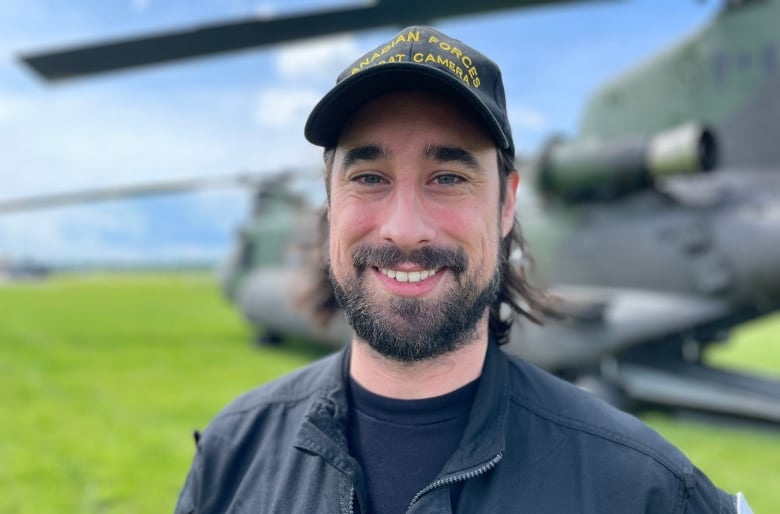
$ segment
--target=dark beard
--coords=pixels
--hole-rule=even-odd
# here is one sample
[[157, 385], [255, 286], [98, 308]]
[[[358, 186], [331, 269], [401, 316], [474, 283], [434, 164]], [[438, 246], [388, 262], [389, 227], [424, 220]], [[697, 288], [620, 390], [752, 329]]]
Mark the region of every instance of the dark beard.
[[[408, 252], [404, 252], [395, 246], [368, 247], [360, 246], [353, 255], [353, 265], [357, 273], [342, 284], [337, 283], [331, 271], [330, 277], [336, 298], [344, 310], [347, 320], [359, 338], [365, 341], [380, 354], [395, 361], [411, 363], [430, 359], [457, 350], [475, 338], [478, 323], [499, 293], [502, 271], [498, 265], [487, 284], [480, 289], [476, 269], [472, 275], [467, 274], [467, 257], [462, 249], [456, 250], [426, 247]], [[443, 298], [435, 303], [419, 298], [392, 297], [386, 306], [379, 305], [372, 300], [365, 288], [364, 273], [371, 267], [391, 268], [401, 262], [410, 262], [427, 269], [446, 267], [455, 276], [455, 285]]]

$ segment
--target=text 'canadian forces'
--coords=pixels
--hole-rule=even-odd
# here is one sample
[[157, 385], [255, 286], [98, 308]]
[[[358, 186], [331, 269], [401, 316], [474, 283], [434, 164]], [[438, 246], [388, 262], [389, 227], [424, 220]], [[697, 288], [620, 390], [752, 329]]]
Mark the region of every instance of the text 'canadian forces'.
[[[447, 41], [441, 40], [434, 36], [430, 36], [425, 42], [433, 48], [428, 51], [415, 52], [411, 56], [411, 60], [418, 63], [428, 62], [436, 64], [448, 70], [468, 85], [479, 88], [480, 82], [478, 71], [471, 57], [463, 53], [458, 47]], [[406, 53], [391, 53], [392, 49], [400, 43], [420, 42], [420, 31], [411, 31], [406, 34], [401, 34], [378, 51], [375, 51], [358, 62], [352, 69], [352, 74], [357, 73], [366, 67], [389, 63], [402, 62], [408, 61]]]

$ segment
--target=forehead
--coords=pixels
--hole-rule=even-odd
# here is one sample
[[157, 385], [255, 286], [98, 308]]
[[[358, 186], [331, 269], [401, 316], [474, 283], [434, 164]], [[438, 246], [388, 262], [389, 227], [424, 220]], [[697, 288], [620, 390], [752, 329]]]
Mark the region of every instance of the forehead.
[[449, 98], [427, 91], [399, 91], [377, 97], [362, 105], [345, 123], [338, 138], [337, 149], [366, 143], [379, 144], [398, 142], [399, 144], [411, 141], [423, 144], [447, 144], [460, 146], [473, 150], [496, 149], [496, 145], [489, 130], [479, 116], [467, 106]]

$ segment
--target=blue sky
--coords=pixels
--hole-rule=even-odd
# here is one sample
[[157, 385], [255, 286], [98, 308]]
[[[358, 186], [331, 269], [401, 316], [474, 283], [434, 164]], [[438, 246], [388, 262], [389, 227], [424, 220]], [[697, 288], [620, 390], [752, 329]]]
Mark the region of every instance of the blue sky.
[[[115, 74], [51, 86], [43, 83], [16, 61], [17, 54], [249, 16], [268, 16], [355, 3], [347, 1], [140, 0], [75, 2], [60, 0], [19, 0], [0, 3], [0, 199], [89, 188], [202, 176], [225, 175], [242, 171], [273, 172], [283, 168], [314, 167], [320, 163], [320, 150], [306, 142], [301, 133], [308, 111], [333, 82], [337, 73], [357, 56], [392, 35], [396, 30], [377, 30]], [[521, 153], [533, 152], [551, 133], [575, 134], [580, 112], [589, 94], [606, 80], [689, 33], [710, 19], [721, 2], [685, 0], [631, 0], [625, 1], [582, 2], [578, 5], [508, 11], [436, 23], [441, 30], [474, 46], [497, 61], [503, 69], [515, 139]], [[234, 230], [248, 212], [248, 191], [228, 190], [195, 195], [110, 202], [105, 204], [0, 216], [0, 258], [31, 258], [48, 263], [216, 261], [227, 253]]]

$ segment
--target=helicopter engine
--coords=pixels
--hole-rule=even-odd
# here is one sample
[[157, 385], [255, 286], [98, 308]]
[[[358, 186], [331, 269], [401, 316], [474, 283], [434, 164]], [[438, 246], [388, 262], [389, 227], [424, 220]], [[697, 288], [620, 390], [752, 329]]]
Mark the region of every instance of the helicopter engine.
[[657, 179], [671, 175], [706, 173], [712, 171], [717, 165], [717, 142], [712, 131], [697, 124], [690, 123], [667, 130], [648, 138], [640, 137], [629, 137], [608, 141], [592, 141], [568, 143], [558, 138], [550, 142], [535, 166], [534, 171], [537, 187], [546, 198], [559, 198], [567, 202], [600, 201], [612, 200], [652, 187]]

